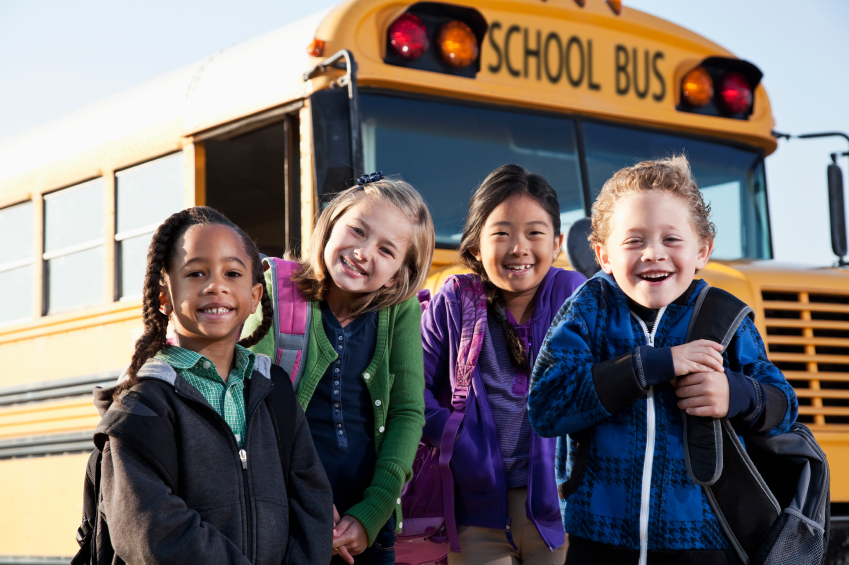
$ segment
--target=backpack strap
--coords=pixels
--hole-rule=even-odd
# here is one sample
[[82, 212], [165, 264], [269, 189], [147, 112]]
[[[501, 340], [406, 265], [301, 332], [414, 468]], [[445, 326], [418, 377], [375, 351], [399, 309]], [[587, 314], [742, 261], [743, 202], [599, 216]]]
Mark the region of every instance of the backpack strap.
[[[748, 563], [781, 513], [780, 506], [743, 446], [728, 419], [691, 416], [683, 411], [685, 461], [690, 478], [701, 487], [724, 532], [742, 561]], [[754, 315], [750, 307], [726, 291], [706, 286], [696, 300], [686, 342], [707, 339], [720, 344], [726, 349], [740, 325], [747, 316], [753, 319]]]
[[276, 353], [275, 363], [283, 368], [290, 378], [292, 385], [296, 387], [303, 373], [304, 364], [302, 363], [303, 353], [307, 348], [309, 337], [308, 329], [311, 321], [311, 309], [291, 277], [301, 267], [297, 262], [268, 257], [263, 260], [264, 268], [271, 269], [273, 284], [271, 290], [275, 312], [272, 328]]
[[[705, 286], [697, 296], [686, 339], [687, 343], [698, 340], [705, 339], [721, 344], [725, 350], [742, 322], [748, 316], [753, 317], [753, 310], [746, 304], [722, 289]], [[718, 480], [723, 468], [723, 452], [721, 423], [719, 419], [686, 415], [686, 411], [682, 410], [684, 437], [685, 464], [692, 481], [701, 486], [710, 486]]]
[[270, 374], [272, 389], [264, 400], [269, 411], [277, 441], [282, 470], [284, 477], [287, 494], [291, 492], [289, 476], [289, 471], [294, 441], [294, 434], [297, 423], [297, 400], [289, 377], [281, 367], [272, 364]]
[[487, 329], [487, 304], [485, 290], [482, 282], [476, 275], [455, 275], [447, 280], [445, 284], [453, 284], [460, 301], [461, 313], [461, 335], [456, 359], [455, 380], [452, 384], [452, 403], [453, 411], [445, 424], [440, 445], [439, 466], [443, 490], [443, 509], [451, 551], [460, 552], [459, 540], [455, 515], [454, 482], [450, 466], [457, 434], [465, 415], [466, 402]]

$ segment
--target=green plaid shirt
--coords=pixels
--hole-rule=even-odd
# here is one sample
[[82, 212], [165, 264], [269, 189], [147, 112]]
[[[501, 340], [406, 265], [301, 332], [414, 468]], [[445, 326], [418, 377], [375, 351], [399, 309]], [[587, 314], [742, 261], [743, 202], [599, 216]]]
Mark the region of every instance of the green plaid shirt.
[[205, 357], [195, 352], [176, 346], [172, 346], [157, 353], [155, 357], [167, 363], [177, 371], [183, 378], [200, 392], [216, 412], [223, 417], [231, 429], [240, 448], [243, 446], [246, 423], [244, 392], [244, 381], [251, 378], [255, 362], [255, 353], [236, 344], [235, 349], [235, 366], [228, 376], [226, 384], [218, 373], [213, 363]]

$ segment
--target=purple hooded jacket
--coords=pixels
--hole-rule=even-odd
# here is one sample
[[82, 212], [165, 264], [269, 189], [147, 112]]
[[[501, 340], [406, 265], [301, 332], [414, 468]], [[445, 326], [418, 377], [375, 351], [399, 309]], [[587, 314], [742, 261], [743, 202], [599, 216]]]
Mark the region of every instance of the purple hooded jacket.
[[[472, 384], [467, 401], [464, 420], [457, 438], [451, 463], [455, 484], [455, 512], [457, 524], [506, 530], [508, 525], [507, 487], [496, 428], [479, 367], [472, 374]], [[459, 298], [455, 295], [452, 285], [446, 285], [437, 293], [422, 316], [422, 335], [424, 352], [425, 388], [424, 394], [426, 422], [423, 431], [423, 439], [438, 448], [444, 427], [450, 413], [452, 385], [455, 380], [456, 357], [462, 325]], [[533, 431], [529, 458], [527, 515], [550, 548], [559, 548], [564, 542], [564, 531], [561, 519], [554, 467], [556, 439], [542, 438]], [[535, 359], [552, 321], [564, 302], [586, 279], [579, 273], [552, 267], [542, 280], [535, 296], [531, 328]]]

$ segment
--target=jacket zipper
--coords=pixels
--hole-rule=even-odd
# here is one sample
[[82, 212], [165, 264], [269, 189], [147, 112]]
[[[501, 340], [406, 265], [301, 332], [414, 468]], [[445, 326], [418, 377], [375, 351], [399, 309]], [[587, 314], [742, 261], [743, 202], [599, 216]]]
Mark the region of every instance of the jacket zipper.
[[[243, 448], [239, 448], [231, 429], [224, 418], [213, 409], [188, 395], [184, 394], [179, 394], [187, 399], [202, 405], [212, 411], [224, 424], [229, 433], [231, 439], [237, 448], [242, 470], [243, 489], [245, 493], [247, 541], [246, 547], [248, 552], [246, 556], [249, 560], [253, 560], [252, 551], [253, 533], [252, 528], [250, 494], [249, 493], [247, 471], [247, 451]], [[259, 406], [264, 401], [264, 397], [256, 406], [250, 415], [246, 415], [246, 424], [244, 433], [245, 439], [244, 444], [247, 445], [249, 434], [249, 424]]]
[[[639, 534], [640, 548], [639, 565], [647, 565], [648, 528], [651, 497], [651, 483], [656, 430], [655, 413], [655, 406], [653, 386], [650, 386], [647, 393], [646, 416], [647, 421], [646, 446], [641, 488], [641, 501], [639, 527]], [[639, 323], [644, 332], [649, 346], [654, 347], [655, 335], [666, 307], [666, 305], [658, 311], [651, 333], [644, 322], [638, 315], [632, 314]]]

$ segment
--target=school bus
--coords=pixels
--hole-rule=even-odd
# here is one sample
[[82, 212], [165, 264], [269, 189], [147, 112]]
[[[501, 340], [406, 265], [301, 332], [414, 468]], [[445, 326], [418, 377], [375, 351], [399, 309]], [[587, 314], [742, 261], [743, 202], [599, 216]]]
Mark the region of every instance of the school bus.
[[243, 227], [267, 255], [281, 255], [287, 247], [305, 251], [321, 204], [364, 172], [398, 173], [420, 190], [433, 210], [438, 246], [428, 284], [435, 289], [455, 267], [457, 247], [471, 191], [494, 168], [510, 161], [543, 174], [558, 191], [564, 227], [588, 215], [593, 198], [613, 171], [639, 160], [685, 151], [698, 181], [711, 204], [719, 234], [713, 260], [700, 276], [751, 304], [771, 357], [797, 389], [801, 420], [812, 428], [831, 461], [833, 513], [844, 514], [849, 498], [849, 283], [845, 272], [834, 268], [807, 269], [774, 262], [763, 159], [776, 149], [770, 104], [757, 67], [695, 33], [611, 0], [491, 0], [432, 2], [354, 0], [293, 23], [0, 142], [0, 368], [0, 563], [59, 563], [76, 551], [84, 469], [98, 415], [91, 403], [91, 387], [115, 382], [141, 332], [141, 292], [146, 250], [155, 227], [170, 213], [191, 205], [212, 205]]

